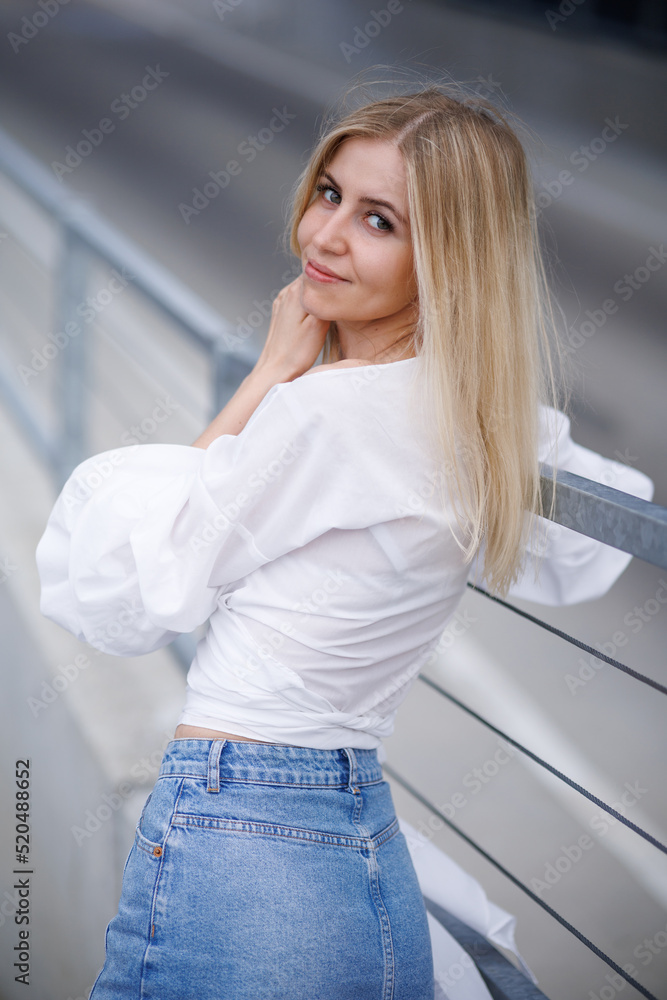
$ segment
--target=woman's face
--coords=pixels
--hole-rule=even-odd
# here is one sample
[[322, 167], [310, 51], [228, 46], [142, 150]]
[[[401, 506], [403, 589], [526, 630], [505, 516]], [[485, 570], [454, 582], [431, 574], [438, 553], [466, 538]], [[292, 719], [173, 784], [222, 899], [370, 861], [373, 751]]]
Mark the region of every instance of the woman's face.
[[413, 258], [409, 225], [405, 168], [401, 153], [390, 142], [353, 138], [343, 142], [319, 180], [315, 199], [305, 213], [297, 230], [303, 267], [302, 306], [311, 315], [380, 336], [384, 332], [400, 332], [415, 321], [416, 284], [413, 275]]

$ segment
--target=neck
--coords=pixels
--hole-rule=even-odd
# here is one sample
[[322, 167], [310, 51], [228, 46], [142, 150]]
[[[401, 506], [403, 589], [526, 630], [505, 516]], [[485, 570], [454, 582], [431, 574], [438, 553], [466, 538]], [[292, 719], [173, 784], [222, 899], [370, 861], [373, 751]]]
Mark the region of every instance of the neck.
[[403, 321], [386, 326], [379, 324], [363, 324], [358, 326], [347, 322], [335, 322], [340, 359], [358, 359], [375, 363], [388, 362], [415, 356], [414, 343], [414, 324]]

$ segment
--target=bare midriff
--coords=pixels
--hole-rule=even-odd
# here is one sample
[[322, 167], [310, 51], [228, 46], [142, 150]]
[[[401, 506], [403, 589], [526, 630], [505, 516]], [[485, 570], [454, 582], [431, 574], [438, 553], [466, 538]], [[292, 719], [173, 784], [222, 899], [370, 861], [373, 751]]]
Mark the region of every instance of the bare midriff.
[[275, 744], [268, 741], [257, 740], [250, 738], [217, 730], [183, 724], [179, 724], [175, 730], [174, 739], [227, 739], [233, 741], [245, 741], [261, 743], [272, 745], [284, 745], [282, 744]]

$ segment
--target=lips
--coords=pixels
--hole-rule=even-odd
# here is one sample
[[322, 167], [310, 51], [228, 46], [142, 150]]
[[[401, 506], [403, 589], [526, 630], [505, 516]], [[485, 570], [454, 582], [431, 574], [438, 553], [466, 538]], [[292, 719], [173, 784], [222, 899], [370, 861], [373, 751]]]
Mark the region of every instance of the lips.
[[308, 259], [303, 272], [309, 277], [319, 282], [328, 283], [347, 280], [342, 277], [324, 265]]

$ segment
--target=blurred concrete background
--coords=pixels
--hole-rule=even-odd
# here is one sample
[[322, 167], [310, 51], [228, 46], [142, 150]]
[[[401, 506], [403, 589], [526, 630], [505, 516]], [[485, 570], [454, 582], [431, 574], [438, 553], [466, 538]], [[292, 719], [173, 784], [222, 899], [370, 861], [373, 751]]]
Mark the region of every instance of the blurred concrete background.
[[[182, 0], [78, 0], [52, 5], [7, 0], [0, 9], [0, 124], [26, 149], [228, 319], [250, 346], [260, 347], [268, 304], [293, 265], [280, 249], [285, 201], [317, 131], [324, 108], [366, 66], [430, 67], [508, 104], [536, 134], [531, 153], [552, 280], [574, 350], [574, 437], [579, 443], [644, 470], [656, 483], [655, 503], [667, 504], [665, 270], [643, 271], [646, 259], [667, 237], [665, 3], [404, 3], [377, 32], [364, 29], [386, 6], [339, 0]], [[138, 815], [180, 711], [184, 674], [168, 650], [130, 661], [99, 655], [40, 617], [34, 551], [56, 494], [52, 479], [4, 404], [0, 408], [0, 530], [3, 691], [0, 845], [0, 996], [71, 1000], [86, 996], [103, 958], [104, 927], [115, 911], [123, 865]], [[386, 744], [389, 761], [441, 808], [465, 788], [467, 801], [454, 820], [526, 883], [538, 878], [584, 833], [594, 834], [595, 846], [542, 897], [620, 963], [633, 962], [639, 979], [659, 997], [667, 997], [667, 868], [664, 857], [626, 830], [600, 824], [599, 813], [515, 756], [490, 778], [496, 739], [417, 681]], [[600, 794], [621, 795], [627, 782], [643, 789], [630, 817], [666, 840], [664, 697], [606, 666], [574, 692], [565, 680], [581, 668], [579, 652], [471, 593], [461, 604], [472, 626], [444, 650], [439, 667], [450, 688], [526, 743], [540, 735], [545, 756]], [[93, 352], [88, 384], [88, 453], [117, 446], [162, 403], [169, 418], [146, 432], [149, 440], [191, 443], [207, 419], [210, 394], [205, 359], [128, 286], [85, 327]], [[57, 231], [0, 177], [0, 351], [17, 375], [52, 332]], [[518, 946], [551, 1000], [612, 996], [608, 968], [452, 833], [437, 829], [433, 840], [480, 880], [491, 899], [518, 915]], [[665, 608], [652, 612], [664, 573], [636, 559], [605, 599], [566, 609], [524, 607], [593, 645], [624, 629], [629, 640], [617, 655], [634, 668], [665, 680]], [[13, 980], [13, 763], [28, 755], [32, 766], [33, 875], [31, 992]], [[57, 362], [24, 385], [37, 412], [56, 421]], [[244, 169], [202, 208], [194, 194], [236, 157]], [[67, 152], [107, 117], [114, 126], [80, 163]], [[398, 813], [417, 826], [429, 814], [395, 785]], [[580, 326], [610, 298], [619, 306], [591, 337]], [[91, 295], [106, 287], [110, 276], [101, 266], [91, 280]], [[269, 138], [266, 131], [277, 107], [286, 127]], [[626, 622], [636, 608], [646, 608], [640, 629]], [[489, 778], [471, 794], [473, 768]], [[149, 71], [154, 90], [134, 92]], [[611, 120], [614, 140], [600, 138]]]

